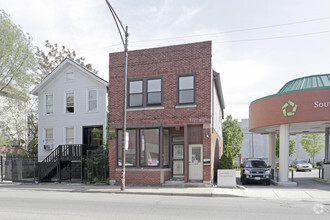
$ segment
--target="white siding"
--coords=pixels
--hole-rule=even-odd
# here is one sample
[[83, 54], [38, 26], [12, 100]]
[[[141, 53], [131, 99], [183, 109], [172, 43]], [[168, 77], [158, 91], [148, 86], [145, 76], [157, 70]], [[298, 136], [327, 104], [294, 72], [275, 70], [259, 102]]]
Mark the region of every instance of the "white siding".
[[212, 95], [213, 93], [213, 110], [214, 108], [213, 115], [213, 123], [214, 129], [222, 140], [222, 118], [223, 118], [221, 109], [221, 105], [219, 100], [220, 100], [217, 94], [216, 87], [214, 81], [213, 82], [213, 87], [212, 85], [213, 90]]
[[[55, 73], [56, 77], [51, 80], [38, 92], [39, 104], [39, 138], [38, 143], [39, 161], [43, 160], [51, 151], [44, 150], [45, 141], [43, 132], [45, 128], [54, 128], [54, 147], [65, 143], [65, 128], [74, 128], [74, 140], [75, 144], [82, 144], [83, 140], [83, 127], [86, 126], [103, 125], [104, 140], [106, 136], [106, 120], [107, 87], [97, 81], [81, 70], [71, 64], [69, 64], [64, 66]], [[88, 112], [88, 88], [93, 88], [97, 89], [98, 94], [98, 110], [93, 112]], [[65, 108], [65, 92], [74, 90], [74, 113], [66, 113]], [[54, 102], [54, 113], [50, 115], [45, 115], [45, 94], [53, 94]], [[66, 73], [74, 73], [74, 80], [67, 80], [67, 76]]]

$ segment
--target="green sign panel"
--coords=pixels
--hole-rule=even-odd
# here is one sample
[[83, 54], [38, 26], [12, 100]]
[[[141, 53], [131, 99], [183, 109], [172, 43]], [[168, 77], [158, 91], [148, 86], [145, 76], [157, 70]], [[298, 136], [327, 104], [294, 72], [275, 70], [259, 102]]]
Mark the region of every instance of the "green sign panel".
[[[293, 103], [295, 102], [289, 101], [283, 105], [282, 108], [283, 114], [285, 117], [288, 116], [294, 116], [296, 111], [298, 107], [297, 104]], [[291, 112], [287, 111], [288, 106], [290, 109], [290, 105], [292, 107], [292, 111]]]

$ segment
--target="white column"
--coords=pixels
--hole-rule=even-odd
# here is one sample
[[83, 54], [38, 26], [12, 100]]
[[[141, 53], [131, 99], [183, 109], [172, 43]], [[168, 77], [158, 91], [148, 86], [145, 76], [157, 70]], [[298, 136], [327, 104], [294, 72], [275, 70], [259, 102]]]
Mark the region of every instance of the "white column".
[[276, 155], [276, 150], [275, 137], [276, 137], [275, 133], [270, 133], [268, 136], [268, 165], [271, 165], [271, 168], [275, 169], [276, 168], [275, 164], [276, 165], [275, 161]]
[[279, 152], [279, 182], [288, 182], [288, 178], [289, 158], [289, 137], [290, 139], [289, 130], [289, 124], [284, 124], [286, 125], [280, 125], [280, 133]]

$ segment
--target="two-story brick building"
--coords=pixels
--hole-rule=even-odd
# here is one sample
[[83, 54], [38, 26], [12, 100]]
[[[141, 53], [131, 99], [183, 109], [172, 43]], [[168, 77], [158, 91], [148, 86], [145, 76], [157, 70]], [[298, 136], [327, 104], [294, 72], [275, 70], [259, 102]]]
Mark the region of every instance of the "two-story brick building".
[[[222, 131], [221, 123], [223, 118], [224, 103], [219, 73], [212, 70], [212, 46], [211, 41], [203, 42], [149, 49], [129, 51], [128, 56], [127, 129], [129, 133], [129, 146], [126, 152], [126, 183], [133, 185], [160, 185], [169, 180], [182, 180], [186, 182], [200, 182], [206, 184], [212, 184], [218, 164], [219, 158], [223, 150]], [[110, 181], [120, 184], [122, 160], [122, 134], [124, 87], [124, 52], [110, 53], [109, 80], [109, 103], [111, 132], [116, 133], [117, 137], [109, 141]]]

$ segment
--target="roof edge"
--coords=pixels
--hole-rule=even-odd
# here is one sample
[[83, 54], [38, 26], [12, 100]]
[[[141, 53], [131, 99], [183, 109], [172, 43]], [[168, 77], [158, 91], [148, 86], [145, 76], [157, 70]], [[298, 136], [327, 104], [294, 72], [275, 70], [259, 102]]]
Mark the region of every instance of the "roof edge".
[[326, 87], [319, 88], [312, 88], [297, 90], [287, 92], [283, 93], [278, 93], [262, 97], [251, 102], [250, 105], [256, 102], [267, 98], [283, 95], [287, 94], [300, 92], [313, 90], [317, 90], [330, 89], [330, 86]]
[[100, 77], [94, 73], [88, 70], [87, 69], [76, 62], [68, 58], [65, 58], [57, 67], [40, 82], [30, 93], [34, 95], [38, 95], [38, 93], [43, 86], [44, 85], [51, 79], [51, 77], [65, 65], [68, 63], [69, 63], [82, 71], [86, 73], [99, 82], [105, 86], [108, 87], [108, 82]]
[[[220, 77], [220, 73], [219, 73], [214, 70], [213, 71], [213, 75], [216, 87], [216, 89], [220, 103], [222, 108], [220, 109], [222, 109], [222, 113], [223, 113], [223, 109], [225, 109], [225, 104], [223, 95], [221, 82]], [[224, 114], [222, 114], [223, 116], [224, 118]]]

